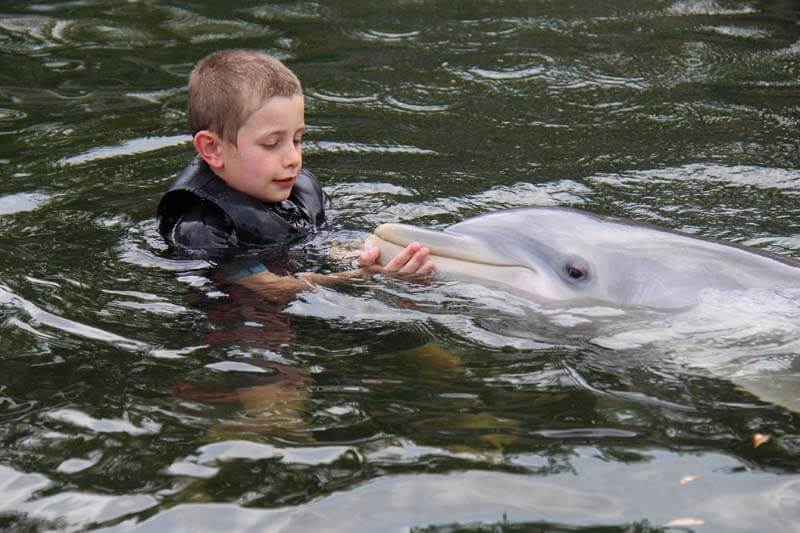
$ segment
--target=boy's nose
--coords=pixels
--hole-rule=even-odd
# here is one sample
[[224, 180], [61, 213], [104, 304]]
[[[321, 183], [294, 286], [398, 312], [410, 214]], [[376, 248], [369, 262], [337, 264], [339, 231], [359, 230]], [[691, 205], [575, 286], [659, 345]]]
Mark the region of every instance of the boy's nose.
[[291, 143], [284, 156], [284, 165], [288, 167], [295, 166], [299, 165], [302, 160], [302, 153], [301, 146]]

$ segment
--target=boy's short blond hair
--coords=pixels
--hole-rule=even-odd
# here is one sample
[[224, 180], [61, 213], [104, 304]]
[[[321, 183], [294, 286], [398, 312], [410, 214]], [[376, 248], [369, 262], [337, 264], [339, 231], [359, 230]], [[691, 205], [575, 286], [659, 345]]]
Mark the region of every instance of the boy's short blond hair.
[[245, 49], [230, 49], [212, 53], [197, 63], [189, 77], [187, 115], [190, 130], [193, 135], [202, 130], [208, 130], [221, 136], [223, 140], [235, 145], [238, 131], [250, 115], [268, 99], [276, 96], [289, 97], [302, 94], [302, 87], [296, 75], [279, 60], [263, 52]]

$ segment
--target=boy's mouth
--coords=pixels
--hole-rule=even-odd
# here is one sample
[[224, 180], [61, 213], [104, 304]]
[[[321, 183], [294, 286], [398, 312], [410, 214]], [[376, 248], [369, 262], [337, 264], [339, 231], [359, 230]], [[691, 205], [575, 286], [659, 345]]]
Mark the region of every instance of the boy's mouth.
[[296, 181], [296, 176], [292, 176], [285, 178], [272, 180], [274, 184], [280, 187], [288, 188], [294, 185], [295, 179]]

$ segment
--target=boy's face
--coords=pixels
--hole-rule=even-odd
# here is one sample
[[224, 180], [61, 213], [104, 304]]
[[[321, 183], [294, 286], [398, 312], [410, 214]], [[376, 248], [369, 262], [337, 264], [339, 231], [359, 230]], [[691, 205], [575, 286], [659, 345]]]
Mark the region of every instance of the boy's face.
[[215, 171], [229, 186], [264, 202], [278, 202], [288, 198], [299, 174], [302, 164], [301, 140], [305, 129], [304, 116], [304, 98], [300, 95], [289, 97], [272, 97], [249, 116], [238, 132], [236, 146], [223, 141], [221, 147], [222, 167]]

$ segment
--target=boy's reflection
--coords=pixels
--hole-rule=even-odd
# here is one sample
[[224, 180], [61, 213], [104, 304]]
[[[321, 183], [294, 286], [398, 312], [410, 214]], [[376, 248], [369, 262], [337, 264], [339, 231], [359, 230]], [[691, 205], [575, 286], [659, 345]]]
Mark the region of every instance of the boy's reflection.
[[[242, 343], [249, 349], [258, 348], [280, 353], [293, 344], [295, 337], [290, 318], [283, 310], [299, 293], [317, 286], [345, 283], [354, 278], [362, 278], [374, 271], [392, 273], [412, 279], [424, 279], [433, 266], [423, 262], [429, 251], [414, 243], [383, 267], [368, 267], [332, 274], [294, 273], [286, 249], [282, 248], [255, 256], [242, 256], [220, 263], [210, 275], [214, 285], [228, 295], [227, 300], [209, 299], [205, 305], [210, 327], [203, 335], [205, 341], [212, 346], [228, 343]], [[312, 381], [309, 370], [254, 357], [245, 357], [240, 360], [266, 371], [251, 375], [247, 372], [228, 371], [209, 380], [209, 369], [204, 369], [202, 378], [187, 379], [175, 385], [175, 393], [185, 399], [214, 404], [242, 405], [246, 412], [236, 423], [225, 424], [228, 430], [239, 430], [287, 433], [304, 427], [301, 415]], [[339, 261], [349, 254], [361, 264], [372, 264], [358, 248], [340, 252]], [[303, 439], [311, 432], [305, 427]], [[422, 259], [416, 257], [422, 249]], [[372, 261], [378, 257], [373, 253]]]
[[[213, 405], [244, 408], [244, 414], [212, 431], [220, 436], [241, 432], [266, 432], [295, 433], [304, 427], [301, 415], [304, 402], [308, 399], [311, 380], [308, 369], [255, 357], [241, 357], [226, 362], [243, 364], [244, 371], [240, 371], [234, 366], [223, 372], [202, 368], [172, 385], [173, 392], [182, 399]], [[282, 353], [295, 339], [290, 316], [282, 312], [294, 294], [265, 294], [239, 282], [264, 268], [268, 268], [270, 272], [286, 275], [292, 273], [285, 253], [276, 253], [268, 257], [242, 258], [220, 264], [209, 275], [215, 286], [228, 295], [226, 299], [207, 299], [204, 304], [210, 327], [203, 334], [203, 339], [208, 345], [242, 344], [248, 347]]]

